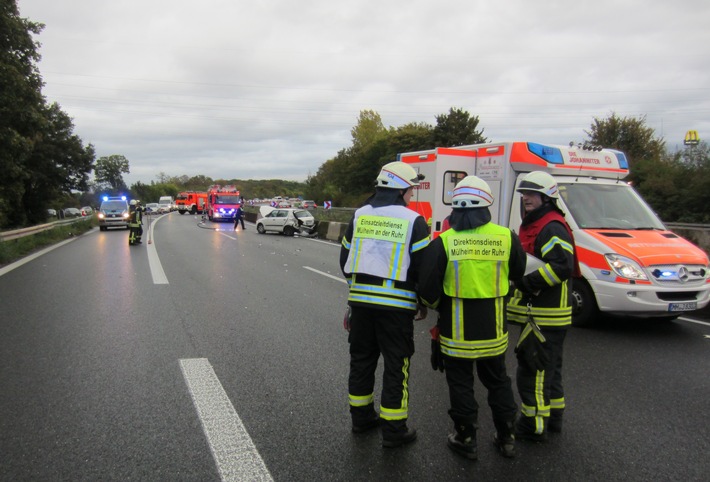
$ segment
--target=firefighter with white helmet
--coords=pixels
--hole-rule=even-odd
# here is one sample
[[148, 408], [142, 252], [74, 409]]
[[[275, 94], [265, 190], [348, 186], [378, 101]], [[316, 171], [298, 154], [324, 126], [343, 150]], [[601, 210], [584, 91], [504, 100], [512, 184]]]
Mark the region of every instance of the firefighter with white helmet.
[[[416, 430], [408, 426], [409, 380], [410, 357], [414, 354], [413, 319], [426, 317], [426, 309], [419, 304], [417, 291], [424, 248], [428, 245], [429, 235], [426, 219], [407, 207], [414, 189], [422, 178], [410, 165], [400, 162], [392, 162], [383, 166], [376, 179], [375, 193], [354, 214], [342, 239], [340, 265], [349, 286], [348, 304], [350, 311], [348, 340], [350, 345], [349, 401], [353, 432], [361, 433], [382, 427], [382, 446], [393, 448], [416, 440]], [[381, 354], [384, 361], [379, 415], [374, 404], [374, 389], [376, 370]]]
[[[489, 207], [494, 203], [494, 197], [488, 183], [476, 176], [467, 176], [455, 186], [452, 199], [453, 210], [449, 217], [450, 229], [444, 231], [428, 246], [420, 295], [425, 305], [438, 310], [437, 326], [432, 331], [432, 367], [446, 372], [451, 407], [448, 412], [454, 424], [454, 432], [448, 436], [448, 446], [456, 453], [470, 459], [477, 459], [476, 434], [479, 408], [474, 395], [474, 366], [479, 378], [488, 391], [488, 400], [496, 429], [494, 441], [499, 451], [506, 457], [515, 457], [514, 421], [517, 411], [511, 381], [506, 371], [505, 356], [508, 345], [505, 304], [511, 280], [519, 279], [525, 271], [525, 255], [517, 235], [508, 228], [492, 223]], [[438, 328], [438, 343], [435, 335]]]
[[544, 338], [543, 355], [535, 364], [518, 355], [517, 384], [522, 405], [516, 428], [516, 436], [520, 439], [535, 441], [545, 441], [548, 432], [560, 432], [562, 427], [562, 416], [565, 404], [561, 373], [563, 345], [567, 329], [572, 319], [572, 277], [579, 273], [573, 236], [557, 203], [560, 197], [557, 182], [549, 173], [535, 170], [522, 177], [517, 189], [521, 194], [525, 212], [519, 234], [524, 250], [542, 261], [544, 265], [526, 275], [519, 281], [507, 307], [509, 321], [521, 324], [520, 347], [527, 336], [534, 336], [527, 322], [530, 316], [539, 327]]
[[132, 199], [129, 204], [129, 220], [128, 224], [129, 230], [129, 245], [142, 244], [141, 238], [143, 233], [142, 224], [143, 224], [142, 217], [144, 210], [140, 200]]

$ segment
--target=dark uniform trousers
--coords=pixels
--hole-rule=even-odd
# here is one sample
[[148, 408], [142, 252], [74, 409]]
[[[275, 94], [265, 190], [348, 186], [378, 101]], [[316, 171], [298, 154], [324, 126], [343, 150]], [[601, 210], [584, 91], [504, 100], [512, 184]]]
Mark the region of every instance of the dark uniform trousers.
[[[549, 417], [556, 417], [561, 418], [564, 407], [564, 393], [562, 379], [563, 345], [567, 332], [567, 328], [552, 328], [539, 326], [546, 340], [544, 344], [548, 356], [548, 360], [543, 372], [534, 371], [519, 363], [517, 370], [517, 387], [523, 405], [522, 416], [518, 423], [528, 433], [540, 432], [539, 422], [547, 423]], [[555, 402], [551, 408], [551, 400]]]
[[[350, 353], [351, 357], [349, 381], [349, 395], [357, 397], [366, 397], [374, 393], [375, 375], [380, 354], [384, 361], [382, 389], [380, 400], [381, 407], [393, 410], [404, 410], [404, 418], [393, 420], [382, 419], [382, 433], [392, 433], [401, 432], [406, 425], [409, 391], [408, 385], [409, 369], [409, 360], [414, 353], [413, 326], [414, 313], [382, 309], [373, 309], [356, 305], [352, 307], [351, 326], [349, 335]], [[373, 402], [364, 406], [350, 406], [353, 425], [361, 425], [371, 420], [376, 414]]]
[[475, 362], [477, 375], [488, 391], [488, 403], [491, 409], [495, 426], [500, 432], [509, 430], [506, 425], [514, 420], [517, 410], [512, 390], [510, 377], [506, 374], [505, 359], [504, 354], [495, 357], [475, 359], [458, 358], [445, 356], [445, 372], [449, 388], [450, 406], [449, 415], [457, 425], [476, 425], [478, 417], [478, 406], [474, 394], [474, 384], [473, 365]]

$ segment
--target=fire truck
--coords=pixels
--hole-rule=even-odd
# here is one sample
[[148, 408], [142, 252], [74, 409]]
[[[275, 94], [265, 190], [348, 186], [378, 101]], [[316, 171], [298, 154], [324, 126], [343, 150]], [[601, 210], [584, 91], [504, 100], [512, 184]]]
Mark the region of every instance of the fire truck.
[[623, 152], [594, 146], [576, 145], [562, 146], [525, 142], [503, 142], [403, 153], [398, 155], [398, 159], [411, 165], [425, 177], [415, 192], [410, 207], [424, 216], [430, 223], [433, 238], [446, 228], [445, 219], [450, 213], [454, 186], [467, 175], [475, 175], [487, 181], [496, 199], [490, 209], [493, 222], [518, 230], [524, 213], [521, 197], [516, 191], [522, 174], [537, 170], [549, 172], [558, 182], [560, 197], [558, 202], [574, 235], [582, 277], [573, 281], [573, 324], [590, 325], [600, 311], [608, 314], [661, 319], [673, 319], [683, 312], [704, 308], [710, 301], [710, 269], [708, 257], [701, 249], [667, 229], [641, 197], [624, 179], [629, 173], [628, 160]]
[[188, 212], [192, 214], [202, 213], [207, 200], [207, 192], [186, 191], [178, 194], [175, 203], [180, 214], [183, 215]]
[[235, 186], [231, 185], [222, 186], [215, 184], [208, 188], [206, 206], [207, 214], [210, 221], [228, 220], [233, 221], [236, 216], [236, 210], [241, 205], [242, 201], [239, 190]]

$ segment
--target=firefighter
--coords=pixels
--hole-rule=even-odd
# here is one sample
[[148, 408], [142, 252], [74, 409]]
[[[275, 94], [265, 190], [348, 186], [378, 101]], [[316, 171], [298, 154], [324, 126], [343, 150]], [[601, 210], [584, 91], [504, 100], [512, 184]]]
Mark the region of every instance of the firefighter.
[[563, 345], [567, 329], [572, 319], [571, 278], [579, 272], [572, 233], [557, 202], [559, 192], [557, 184], [550, 174], [540, 171], [535, 171], [525, 175], [521, 180], [517, 190], [521, 193], [525, 212], [519, 234], [524, 251], [543, 261], [544, 265], [526, 275], [517, 284], [507, 308], [509, 321], [522, 324], [521, 335], [535, 336], [530, 330], [524, 330], [529, 314], [537, 324], [544, 337], [544, 356], [540, 366], [536, 367], [519, 356], [516, 380], [521, 402], [521, 414], [516, 425], [516, 438], [540, 442], [547, 440], [547, 432], [560, 432], [562, 427], [562, 416], [565, 405], [562, 377]]
[[[353, 433], [366, 432], [381, 426], [383, 447], [397, 447], [414, 441], [417, 435], [416, 430], [408, 426], [409, 384], [410, 359], [414, 352], [413, 320], [426, 317], [426, 308], [420, 306], [416, 290], [424, 248], [428, 245], [428, 227], [425, 219], [407, 207], [413, 191], [422, 178], [409, 164], [393, 162], [384, 165], [376, 179], [375, 193], [354, 213], [342, 240], [340, 264], [349, 286], [348, 304], [351, 311], [349, 337], [350, 350], [349, 401]], [[380, 355], [384, 361], [379, 413], [375, 410], [374, 395], [375, 374]]]
[[141, 238], [143, 233], [142, 224], [142, 217], [144, 210], [141, 204], [140, 200], [131, 200], [129, 204], [129, 245], [142, 244]]
[[425, 305], [438, 310], [438, 343], [433, 343], [432, 368], [445, 371], [451, 406], [448, 412], [454, 424], [454, 432], [448, 436], [448, 446], [456, 453], [472, 460], [477, 459], [477, 443], [476, 438], [478, 407], [474, 394], [474, 366], [482, 384], [486, 387], [495, 427], [494, 443], [504, 457], [515, 457], [514, 422], [517, 410], [510, 378], [507, 374], [505, 360], [508, 343], [506, 316], [506, 301], [511, 279], [521, 279], [525, 270], [525, 255], [517, 235], [507, 228], [492, 223], [489, 207], [495, 201], [490, 188], [485, 181], [475, 176], [467, 176], [455, 186], [452, 199], [453, 210], [449, 218], [450, 227], [429, 244], [424, 263], [420, 296]]

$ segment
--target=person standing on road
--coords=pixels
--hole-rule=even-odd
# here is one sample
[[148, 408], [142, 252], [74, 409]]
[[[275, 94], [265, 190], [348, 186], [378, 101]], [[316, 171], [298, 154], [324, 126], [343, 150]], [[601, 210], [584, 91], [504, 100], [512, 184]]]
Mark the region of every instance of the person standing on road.
[[139, 200], [131, 200], [129, 208], [129, 245], [142, 244], [141, 238], [143, 233], [142, 224], [142, 216], [144, 211]]
[[[537, 442], [546, 440], [548, 432], [560, 432], [562, 428], [562, 418], [565, 402], [562, 381], [563, 346], [567, 328], [572, 321], [571, 278], [579, 273], [573, 236], [556, 201], [560, 197], [556, 181], [550, 174], [540, 171], [534, 171], [525, 175], [521, 180], [517, 190], [521, 193], [525, 211], [519, 234], [524, 250], [542, 261], [545, 265], [525, 275], [516, 285], [516, 289], [508, 304], [508, 319], [525, 327], [529, 314], [537, 324], [544, 337], [544, 369], [540, 370], [519, 357], [517, 372], [517, 385], [522, 404], [520, 416], [516, 425], [516, 437]], [[521, 330], [521, 338], [527, 332]], [[531, 332], [526, 336], [535, 336]]]
[[467, 176], [454, 187], [452, 201], [453, 209], [449, 219], [450, 229], [444, 230], [427, 248], [423, 269], [420, 297], [426, 306], [437, 309], [439, 313], [438, 321], [439, 343], [433, 343], [432, 368], [446, 371], [451, 407], [448, 413], [454, 423], [455, 431], [448, 436], [448, 446], [455, 452], [474, 461], [477, 457], [477, 437], [478, 405], [474, 395], [474, 366], [481, 382], [488, 389], [488, 403], [491, 409], [496, 430], [494, 441], [499, 451], [506, 457], [515, 457], [514, 423], [517, 409], [510, 377], [506, 373], [505, 355], [509, 344], [505, 308], [511, 280], [521, 279], [525, 271], [526, 257], [517, 235], [507, 228], [492, 223], [489, 207], [495, 201], [490, 188], [485, 181], [475, 176]]
[[[234, 230], [236, 231], [239, 224], [240, 222], [241, 224], [242, 230], [244, 230], [245, 226], [243, 217], [244, 215], [243, 211], [242, 206], [243, 205], [239, 204], [236, 209], [235, 214]], [[243, 203], [243, 198], [242, 201]]]
[[[354, 215], [342, 239], [340, 266], [349, 286], [348, 304], [351, 311], [349, 337], [350, 350], [349, 401], [353, 432], [362, 433], [382, 426], [382, 447], [398, 447], [416, 440], [416, 430], [408, 426], [409, 384], [410, 359], [414, 352], [413, 320], [426, 317], [426, 308], [419, 305], [417, 292], [422, 254], [428, 243], [429, 235], [426, 220], [414, 211], [407, 208], [414, 189], [422, 178], [411, 166], [402, 162], [394, 162], [384, 165], [376, 179], [376, 191]], [[384, 361], [384, 367], [379, 416], [374, 405], [375, 372], [381, 354]]]

